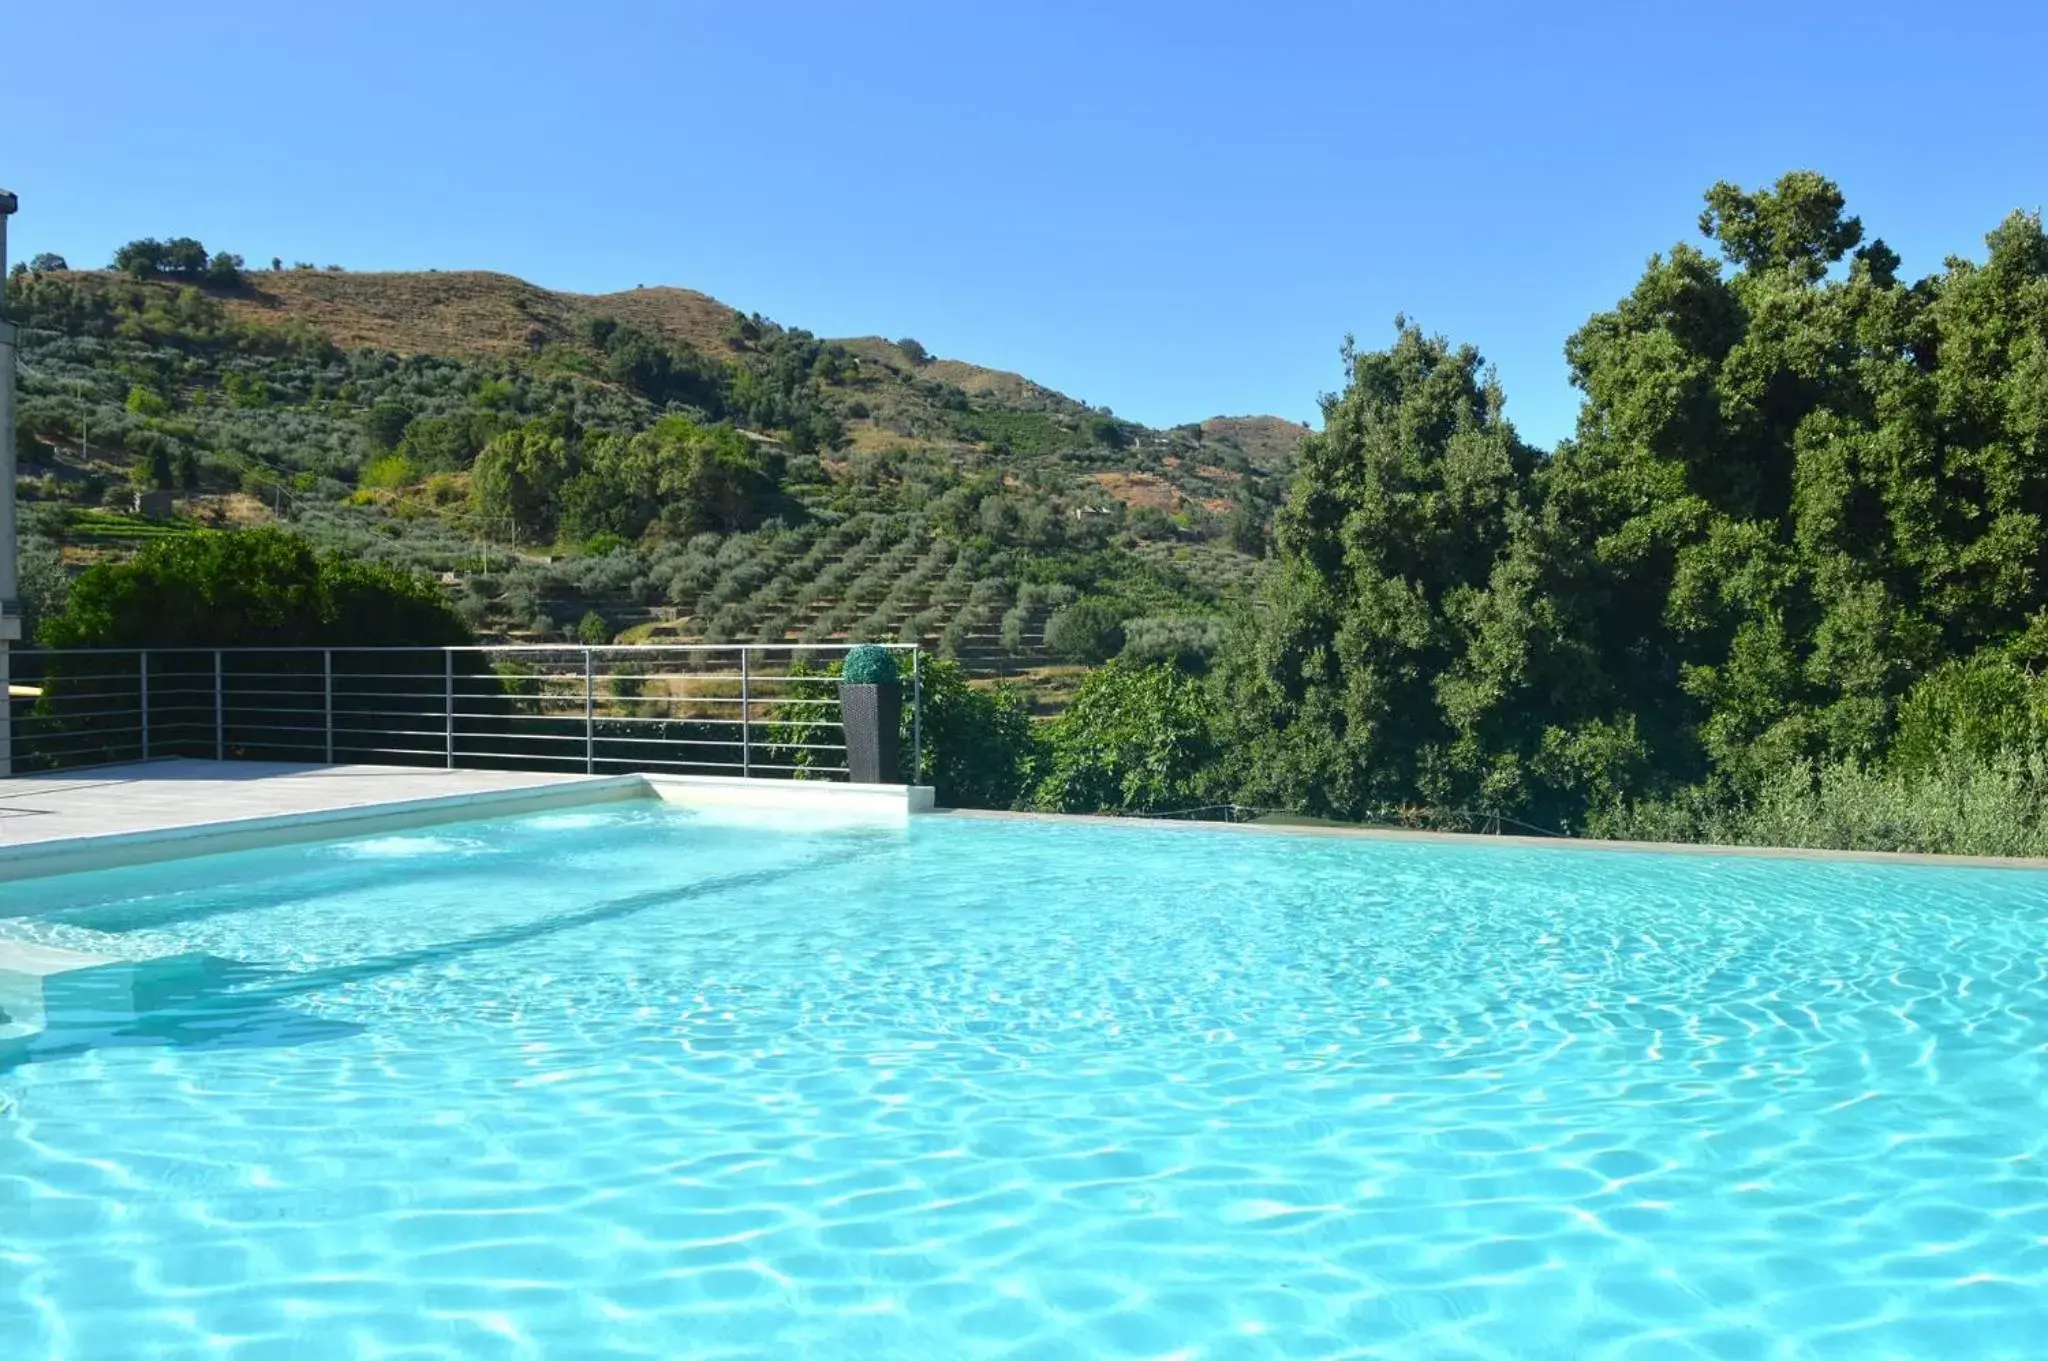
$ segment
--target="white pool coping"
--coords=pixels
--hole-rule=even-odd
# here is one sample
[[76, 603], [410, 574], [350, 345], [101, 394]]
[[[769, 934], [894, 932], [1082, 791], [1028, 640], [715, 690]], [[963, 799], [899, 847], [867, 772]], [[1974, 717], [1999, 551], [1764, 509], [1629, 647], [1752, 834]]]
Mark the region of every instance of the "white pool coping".
[[0, 882], [445, 823], [650, 797], [705, 812], [787, 816], [795, 826], [900, 820], [932, 808], [929, 787], [643, 774], [596, 775], [244, 762], [177, 761], [132, 765], [70, 775], [39, 775], [0, 780]]

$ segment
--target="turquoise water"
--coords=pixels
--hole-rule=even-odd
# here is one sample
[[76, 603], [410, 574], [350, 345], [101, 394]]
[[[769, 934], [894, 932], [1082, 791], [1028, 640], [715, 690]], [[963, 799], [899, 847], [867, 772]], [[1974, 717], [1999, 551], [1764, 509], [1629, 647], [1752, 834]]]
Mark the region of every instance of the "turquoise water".
[[2048, 1330], [2048, 877], [2032, 873], [1345, 841], [1182, 829], [927, 819], [907, 831], [720, 828], [656, 806], [621, 805], [0, 887], [8, 934], [103, 933], [228, 960], [209, 993], [132, 1031], [0, 1071], [0, 1355], [8, 1357], [1572, 1357], [2039, 1356]]

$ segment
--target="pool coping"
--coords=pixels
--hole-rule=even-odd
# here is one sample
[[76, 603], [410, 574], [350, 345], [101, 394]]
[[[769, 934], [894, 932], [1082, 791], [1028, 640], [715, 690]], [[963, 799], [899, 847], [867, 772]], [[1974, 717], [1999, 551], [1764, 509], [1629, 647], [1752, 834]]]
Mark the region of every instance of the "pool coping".
[[928, 816], [968, 820], [1021, 821], [1057, 824], [1155, 828], [1186, 832], [1409, 843], [1428, 843], [1509, 849], [1634, 854], [1672, 854], [1711, 858], [1786, 859], [1822, 862], [2048, 871], [2048, 857], [2007, 857], [1793, 847], [1748, 846], [1713, 843], [1672, 843], [1555, 836], [1443, 832], [1418, 829], [1362, 826], [1231, 823], [1157, 817], [949, 808], [931, 810]]
[[581, 777], [553, 783], [354, 803], [336, 807], [0, 845], [0, 883], [302, 842], [336, 839], [464, 820], [642, 799], [710, 811], [781, 812], [843, 819], [897, 821], [913, 817], [1163, 829], [1187, 832], [1527, 849], [2019, 870], [2048, 870], [2048, 858], [1978, 856], [1446, 832], [1396, 827], [1230, 823], [1163, 818], [936, 807], [932, 787], [635, 772]]
[[796, 812], [866, 821], [896, 821], [931, 810], [933, 792], [929, 786], [899, 786], [631, 772], [583, 777], [561, 782], [354, 803], [336, 807], [41, 840], [0, 846], [0, 883], [424, 827], [478, 818], [550, 811], [644, 799], [685, 808]]

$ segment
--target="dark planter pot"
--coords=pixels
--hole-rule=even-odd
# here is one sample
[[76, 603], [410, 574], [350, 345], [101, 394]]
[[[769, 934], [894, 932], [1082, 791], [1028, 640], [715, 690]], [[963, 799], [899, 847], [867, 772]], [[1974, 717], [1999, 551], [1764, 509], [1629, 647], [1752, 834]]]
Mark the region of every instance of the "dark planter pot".
[[900, 681], [870, 684], [841, 683], [840, 689], [849, 778], [856, 783], [902, 784], [900, 727], [902, 689]]

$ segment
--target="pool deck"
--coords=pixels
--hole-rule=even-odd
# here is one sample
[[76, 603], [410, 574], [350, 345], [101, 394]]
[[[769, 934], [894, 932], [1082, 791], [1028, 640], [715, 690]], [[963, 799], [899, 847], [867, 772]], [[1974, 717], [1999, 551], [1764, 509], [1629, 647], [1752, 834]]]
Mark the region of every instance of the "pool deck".
[[40, 774], [0, 779], [0, 880], [120, 863], [261, 844], [294, 827], [301, 838], [310, 824], [326, 835], [347, 835], [366, 820], [414, 817], [427, 822], [466, 814], [480, 816], [619, 797], [644, 797], [646, 786], [633, 777], [547, 773], [191, 760], [154, 762], [73, 773]]
[[607, 778], [562, 774], [189, 760], [147, 763], [69, 774], [40, 774], [0, 779], [0, 849], [71, 839], [167, 831], [249, 819], [336, 812], [420, 800], [577, 785]]
[[753, 817], [771, 811], [816, 826], [832, 819], [896, 820], [931, 808], [930, 788], [713, 776], [545, 773], [452, 769], [185, 760], [0, 779], [0, 881], [301, 841], [350, 836], [475, 817], [493, 817], [628, 799], [658, 799], [711, 815], [726, 810]]

